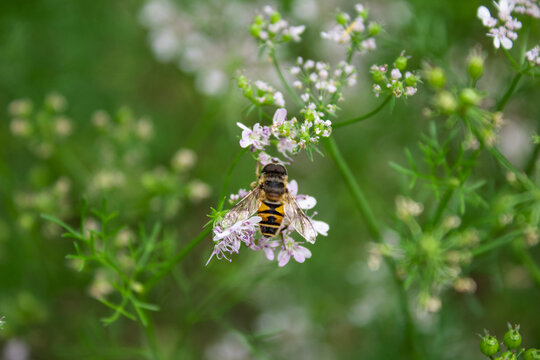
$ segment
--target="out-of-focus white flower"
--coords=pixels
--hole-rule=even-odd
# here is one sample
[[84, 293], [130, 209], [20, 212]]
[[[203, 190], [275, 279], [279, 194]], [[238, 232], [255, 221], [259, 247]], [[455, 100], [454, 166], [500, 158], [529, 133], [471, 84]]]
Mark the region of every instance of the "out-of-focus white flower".
[[195, 163], [197, 159], [197, 156], [195, 152], [189, 149], [179, 149], [174, 155], [171, 161], [171, 165], [174, 171], [180, 172], [192, 168]]
[[530, 50], [525, 53], [525, 56], [527, 60], [528, 61], [532, 64], [537, 66], [540, 65], [540, 46], [535, 46]]

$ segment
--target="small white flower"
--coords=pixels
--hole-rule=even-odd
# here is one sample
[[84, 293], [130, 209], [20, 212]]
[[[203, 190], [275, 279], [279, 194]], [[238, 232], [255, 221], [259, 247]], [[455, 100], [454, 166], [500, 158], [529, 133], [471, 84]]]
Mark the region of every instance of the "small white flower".
[[305, 30], [305, 26], [303, 25], [299, 25], [301, 26], [292, 26], [288, 29], [292, 39], [294, 39], [292, 40], [298, 42], [301, 40], [300, 36]]
[[277, 90], [274, 94], [274, 104], [279, 107], [284, 107], [285, 105], [285, 101], [282, 93], [278, 91]]
[[264, 150], [264, 147], [270, 144], [269, 140], [270, 134], [270, 130], [267, 126], [262, 126], [258, 123], [254, 124], [253, 130], [247, 127], [243, 124], [237, 121], [237, 125], [242, 129], [242, 137], [240, 141], [240, 145], [243, 149], [251, 145], [252, 151], [257, 150]]
[[487, 27], [493, 27], [497, 24], [497, 20], [495, 18], [491, 17], [491, 15], [488, 8], [484, 6], [480, 6], [477, 11], [477, 17], [481, 20], [482, 20], [483, 25]]
[[310, 97], [311, 96], [307, 93], [305, 93], [300, 96], [302, 100], [303, 101], [307, 103], [309, 101]]
[[391, 78], [395, 80], [399, 80], [402, 76], [402, 75], [399, 69], [395, 68], [391, 70]]
[[406, 87], [405, 91], [405, 95], [408, 96], [412, 96], [417, 92], [417, 88], [409, 86], [407, 87]]
[[502, 44], [503, 48], [508, 49], [512, 48], [513, 44], [511, 39], [506, 35], [508, 35], [508, 31], [505, 27], [501, 26], [499, 27], [490, 29], [488, 36], [494, 37], [493, 38], [493, 43], [495, 48], [498, 49]]
[[370, 51], [368, 50], [372, 50], [376, 49], [376, 42], [374, 38], [369, 38], [365, 40], [363, 40], [361, 44], [364, 49]]
[[290, 69], [291, 74], [296, 75], [300, 72], [301, 69], [299, 68], [301, 67], [295, 66]]
[[314, 61], [310, 59], [311, 60], [307, 60], [304, 65], [304, 69], [308, 70], [314, 67], [315, 66], [315, 62]]
[[301, 81], [297, 80], [293, 82], [293, 87], [294, 87], [300, 90], [301, 89], [303, 88], [303, 85]]

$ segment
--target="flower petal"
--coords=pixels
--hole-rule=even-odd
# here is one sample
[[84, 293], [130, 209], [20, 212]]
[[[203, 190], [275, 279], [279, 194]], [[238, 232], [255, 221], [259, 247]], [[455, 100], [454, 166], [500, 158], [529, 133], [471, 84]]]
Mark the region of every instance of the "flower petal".
[[285, 266], [288, 263], [290, 259], [290, 255], [288, 251], [286, 250], [281, 250], [277, 258], [278, 262], [278, 266], [281, 267]]
[[296, 181], [297, 180], [292, 180], [288, 183], [287, 187], [290, 193], [294, 196], [298, 195], [297, 194], [298, 189], [298, 185]]
[[315, 206], [317, 202], [315, 198], [307, 195], [298, 195], [297, 198], [298, 205], [303, 209], [311, 209]]
[[324, 236], [327, 236], [328, 234], [329, 228], [330, 228], [328, 224], [322, 221], [312, 220], [311, 219], [313, 226], [318, 233]]
[[513, 45], [512, 41], [508, 38], [507, 37], [503, 37], [501, 40], [502, 46], [506, 49], [511, 49]]
[[484, 6], [480, 6], [477, 10], [477, 17], [482, 20], [487, 19], [491, 17], [491, 15], [488, 8]]
[[281, 125], [285, 122], [287, 113], [286, 109], [282, 108], [278, 109], [277, 109], [273, 117], [273, 124], [276, 125]]

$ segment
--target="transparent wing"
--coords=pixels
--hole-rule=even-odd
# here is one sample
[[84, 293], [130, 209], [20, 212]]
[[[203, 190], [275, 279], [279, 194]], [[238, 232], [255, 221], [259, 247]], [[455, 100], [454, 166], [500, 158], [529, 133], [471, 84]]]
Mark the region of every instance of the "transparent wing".
[[306, 216], [292, 195], [288, 191], [286, 194], [285, 210], [285, 214], [289, 221], [294, 227], [295, 230], [310, 243], [315, 243], [317, 233], [313, 226], [310, 219]]
[[242, 221], [246, 219], [251, 215], [257, 211], [258, 207], [258, 202], [261, 189], [258, 187], [252, 190], [243, 198], [230, 209], [225, 215], [222, 221], [222, 225], [226, 228], [230, 227], [237, 222]]

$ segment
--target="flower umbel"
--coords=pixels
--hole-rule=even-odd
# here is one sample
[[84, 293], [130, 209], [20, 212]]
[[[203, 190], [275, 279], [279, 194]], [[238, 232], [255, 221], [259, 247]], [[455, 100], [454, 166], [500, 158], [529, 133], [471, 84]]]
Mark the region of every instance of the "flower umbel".
[[[215, 256], [219, 259], [226, 259], [231, 261], [228, 255], [239, 252], [242, 244], [256, 251], [262, 250], [268, 260], [272, 261], [276, 258], [275, 251], [279, 249], [279, 253], [277, 258], [278, 264], [281, 267], [287, 264], [291, 257], [301, 264], [306, 259], [311, 257], [311, 252], [306, 247], [302, 246], [303, 242], [297, 242], [291, 235], [295, 230], [292, 220], [286, 215], [283, 220], [281, 231], [273, 237], [266, 237], [261, 235], [257, 224], [263, 219], [258, 216], [252, 216], [247, 219], [238, 221], [225, 229], [219, 220], [215, 225], [213, 231], [214, 249], [207, 263]], [[297, 194], [298, 186], [296, 180], [291, 180], [288, 186], [288, 190], [300, 208], [307, 210], [312, 209], [316, 204], [316, 199], [308, 195], [301, 195]], [[327, 236], [329, 225], [322, 221], [313, 220], [311, 216], [306, 215], [311, 223], [317, 234]], [[245, 190], [241, 189], [238, 194], [231, 195], [230, 199], [238, 199], [241, 195], [245, 196]]]

